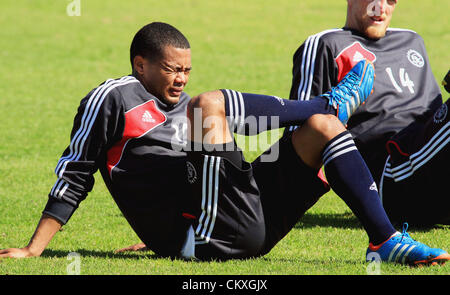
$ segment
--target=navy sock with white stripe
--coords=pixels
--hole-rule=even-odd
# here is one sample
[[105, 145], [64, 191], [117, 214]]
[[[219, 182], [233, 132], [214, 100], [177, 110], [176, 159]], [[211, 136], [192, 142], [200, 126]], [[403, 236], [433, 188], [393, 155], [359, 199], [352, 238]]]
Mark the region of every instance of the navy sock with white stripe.
[[376, 185], [368, 168], [356, 147], [351, 135], [348, 131], [344, 131], [330, 141], [324, 149], [322, 156], [326, 175], [331, 187], [339, 197], [343, 199], [352, 211], [359, 219], [366, 231], [369, 237], [369, 241], [376, 245], [381, 243], [388, 239], [396, 231], [393, 227], [381, 203]]
[[328, 99], [321, 97], [317, 97], [307, 101], [288, 100], [273, 96], [244, 93], [232, 90], [227, 89], [221, 90], [225, 97], [225, 108], [226, 114], [231, 131], [239, 134], [252, 135], [268, 130], [302, 124], [310, 117], [315, 114], [330, 114], [335, 115], [336, 111], [333, 107], [329, 105]]

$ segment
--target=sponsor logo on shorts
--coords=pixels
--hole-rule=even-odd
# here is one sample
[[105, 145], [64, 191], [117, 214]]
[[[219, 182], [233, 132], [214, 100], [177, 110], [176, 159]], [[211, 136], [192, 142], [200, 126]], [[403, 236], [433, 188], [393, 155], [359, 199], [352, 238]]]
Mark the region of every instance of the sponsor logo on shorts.
[[191, 162], [187, 161], [187, 177], [190, 184], [193, 184], [197, 179], [197, 174], [196, 170], [194, 166]]
[[373, 183], [369, 188], [369, 190], [373, 190], [378, 192], [377, 186], [375, 182], [373, 182]]
[[448, 108], [446, 104], [444, 104], [435, 112], [434, 117], [434, 123], [440, 123], [446, 119], [448, 111]]
[[409, 51], [408, 49], [407, 56], [408, 60], [415, 66], [421, 68], [423, 67], [425, 63], [424, 59], [420, 53], [415, 50], [411, 49]]

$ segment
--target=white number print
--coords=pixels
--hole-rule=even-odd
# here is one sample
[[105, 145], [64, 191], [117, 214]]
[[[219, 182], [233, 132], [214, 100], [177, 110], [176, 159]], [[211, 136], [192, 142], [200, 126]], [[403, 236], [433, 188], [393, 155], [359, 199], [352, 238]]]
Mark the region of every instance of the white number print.
[[[409, 92], [413, 95], [415, 93], [414, 88], [414, 82], [410, 79], [408, 74], [405, 70], [404, 68], [400, 68], [399, 73], [399, 75], [401, 86], [408, 88]], [[387, 73], [393, 85], [398, 92], [402, 94], [403, 90], [397, 82], [390, 67], [386, 67], [386, 73]]]

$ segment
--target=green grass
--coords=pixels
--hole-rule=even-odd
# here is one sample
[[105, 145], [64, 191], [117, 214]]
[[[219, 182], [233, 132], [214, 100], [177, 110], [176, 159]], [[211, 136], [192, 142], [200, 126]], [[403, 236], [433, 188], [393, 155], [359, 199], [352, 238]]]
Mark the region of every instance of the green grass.
[[[226, 87], [256, 93], [268, 93], [282, 97], [288, 97], [291, 77], [292, 54], [308, 35], [329, 28], [342, 26], [345, 18], [345, 1], [242, 0], [214, 1], [189, 0], [181, 1], [170, 0], [108, 1], [81, 0], [81, 17], [66, 16], [66, 5], [71, 1], [15, 0], [1, 0], [0, 9], [0, 117], [0, 248], [24, 246], [28, 243], [47, 200], [47, 195], [56, 179], [53, 170], [62, 152], [68, 143], [73, 118], [80, 100], [90, 90], [106, 79], [129, 74], [128, 51], [132, 36], [143, 25], [151, 21], [164, 21], [173, 24], [186, 34], [191, 43], [193, 55], [193, 69], [187, 91], [192, 95], [208, 90]], [[110, 197], [100, 176], [96, 175], [96, 186], [69, 222], [56, 236], [41, 257], [22, 260], [0, 260], [0, 274], [66, 274], [68, 252], [76, 251], [81, 254], [81, 274], [366, 274], [367, 265], [364, 261], [367, 238], [359, 223], [342, 201], [331, 192], [322, 198], [284, 239], [266, 257], [250, 260], [222, 262], [189, 262], [161, 259], [150, 253], [114, 254], [114, 250], [139, 241]], [[448, 19], [449, 1], [400, 1], [392, 26], [412, 28], [424, 37], [436, 79], [439, 83], [448, 69], [450, 33]], [[430, 229], [410, 228], [412, 236], [430, 245], [450, 249], [450, 227], [437, 226]], [[382, 264], [381, 274], [450, 274], [450, 266], [419, 268]], [[257, 154], [247, 152], [246, 156], [251, 160]]]

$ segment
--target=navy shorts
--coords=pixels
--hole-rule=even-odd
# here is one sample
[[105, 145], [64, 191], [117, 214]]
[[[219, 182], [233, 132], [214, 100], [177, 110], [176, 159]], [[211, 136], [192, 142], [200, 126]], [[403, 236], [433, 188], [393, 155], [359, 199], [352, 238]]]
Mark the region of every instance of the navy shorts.
[[[188, 152], [188, 179], [191, 184], [194, 200], [188, 214], [193, 219], [193, 227], [195, 234], [195, 257], [202, 260], [219, 259], [234, 259], [256, 257], [267, 253], [290, 231], [309, 208], [325, 193], [329, 191], [329, 186], [320, 179], [316, 170], [310, 168], [303, 163], [294, 151], [289, 134], [285, 136], [253, 162], [249, 164], [243, 160], [243, 167], [237, 167], [225, 158], [210, 154], [206, 155], [199, 152]], [[265, 161], [266, 155], [278, 153], [277, 160], [269, 162]]]
[[380, 189], [383, 205], [392, 222], [407, 222], [413, 224], [426, 226], [436, 224], [450, 224], [450, 194], [446, 183], [449, 179], [447, 171], [450, 163], [450, 100], [439, 107], [432, 117], [425, 123], [415, 123], [409, 126], [391, 138], [387, 144], [389, 154], [381, 180]]

